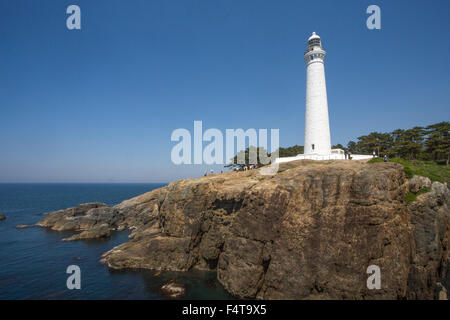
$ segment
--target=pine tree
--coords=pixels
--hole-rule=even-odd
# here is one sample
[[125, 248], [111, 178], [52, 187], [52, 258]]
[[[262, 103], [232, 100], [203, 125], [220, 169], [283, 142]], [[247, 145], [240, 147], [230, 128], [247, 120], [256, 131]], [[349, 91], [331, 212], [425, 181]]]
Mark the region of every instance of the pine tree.
[[450, 127], [450, 122], [441, 122], [436, 124], [428, 126], [426, 129], [427, 131], [428, 137], [425, 142], [426, 152], [430, 153], [434, 161], [441, 162], [445, 161], [448, 166], [450, 159], [450, 133], [449, 135]]

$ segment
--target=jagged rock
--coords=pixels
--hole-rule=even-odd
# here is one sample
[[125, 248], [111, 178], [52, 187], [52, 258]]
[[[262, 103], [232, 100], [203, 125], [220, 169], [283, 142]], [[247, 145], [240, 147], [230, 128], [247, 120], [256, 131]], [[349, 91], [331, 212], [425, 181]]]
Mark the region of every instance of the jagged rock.
[[[98, 224], [107, 224], [110, 230], [128, 228], [132, 230], [130, 241], [114, 248], [103, 255], [102, 261], [113, 269], [140, 268], [183, 271], [193, 268], [216, 270], [218, 279], [232, 295], [242, 298], [282, 299], [432, 299], [437, 297], [439, 281], [448, 291], [449, 283], [449, 192], [446, 185], [433, 182], [430, 192], [418, 196], [416, 201], [407, 205], [404, 200], [410, 186], [400, 164], [384, 163], [369, 164], [357, 161], [297, 161], [281, 165], [277, 174], [270, 176], [261, 175], [259, 170], [227, 173], [180, 181], [123, 202], [117, 206], [83, 209], [75, 218], [68, 210], [51, 214], [38, 224], [64, 230], [91, 230]], [[367, 268], [371, 265], [378, 265], [381, 271], [381, 290], [367, 289]]]
[[427, 177], [425, 177], [414, 175], [412, 179], [409, 182], [409, 191], [413, 193], [417, 193], [417, 192], [425, 187], [431, 187], [431, 180]]
[[[190, 179], [171, 184], [167, 187], [122, 203], [121, 208], [153, 208], [151, 214], [159, 217], [135, 229], [133, 240], [110, 251], [103, 260], [112, 268], [142, 267], [154, 269], [187, 270], [191, 268], [216, 269], [218, 278], [227, 290], [238, 297], [278, 299], [323, 298], [390, 298], [405, 295], [408, 272], [408, 235], [405, 231], [406, 209], [403, 202], [405, 178], [401, 167], [395, 164], [370, 165], [357, 162], [348, 163], [340, 162], [319, 163], [302, 161], [279, 167], [281, 172], [272, 176], [261, 176], [256, 170], [242, 173], [231, 173], [197, 179]], [[366, 289], [366, 269], [372, 263], [383, 267], [383, 278], [393, 286], [377, 292]]]
[[174, 279], [169, 282], [161, 287], [162, 291], [169, 295], [169, 296], [173, 298], [178, 297], [184, 294], [185, 292], [185, 288], [180, 284], [175, 283]]
[[450, 214], [450, 192], [445, 184], [437, 182], [433, 182], [430, 192], [418, 196], [417, 200], [407, 205], [407, 210], [408, 224], [413, 233], [413, 238], [411, 242], [411, 250], [412, 258], [408, 282], [408, 298], [413, 299], [429, 299], [434, 296], [437, 289], [435, 283], [440, 282], [448, 289], [450, 284], [449, 282], [450, 268], [449, 259], [450, 237], [450, 226], [449, 222]]
[[0, 221], [1, 221], [6, 219], [6, 215], [2, 214], [0, 214]]

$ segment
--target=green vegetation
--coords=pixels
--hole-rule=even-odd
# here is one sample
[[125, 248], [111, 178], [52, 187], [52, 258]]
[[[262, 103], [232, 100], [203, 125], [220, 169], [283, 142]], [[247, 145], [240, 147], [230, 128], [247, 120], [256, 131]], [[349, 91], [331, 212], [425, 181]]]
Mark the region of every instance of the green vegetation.
[[271, 154], [268, 154], [266, 148], [260, 147], [251, 146], [243, 150], [239, 151], [237, 155], [232, 158], [230, 163], [224, 166], [225, 167], [233, 169], [237, 169], [242, 170], [246, 166], [257, 163], [258, 167], [260, 167], [270, 163], [270, 158]]
[[405, 201], [406, 203], [410, 203], [416, 200], [419, 195], [426, 193], [432, 190], [428, 187], [424, 187], [416, 193], [408, 192], [405, 197]]
[[[275, 157], [288, 157], [295, 156], [304, 152], [303, 146], [296, 145], [291, 147], [285, 148], [280, 148], [277, 150], [278, 154], [276, 153], [268, 154], [266, 149], [262, 147], [256, 148], [258, 147], [251, 146], [241, 151], [233, 158], [229, 164], [225, 165], [225, 167], [233, 169], [241, 169], [246, 166], [257, 163], [258, 167], [261, 167], [271, 162], [269, 158], [273, 155]], [[251, 158], [254, 161], [250, 161]]]
[[374, 150], [381, 158], [385, 155], [391, 158], [399, 158], [409, 160], [418, 160], [433, 161], [438, 164], [449, 164], [450, 160], [450, 122], [441, 122], [425, 127], [415, 127], [411, 129], [398, 129], [388, 133], [373, 132], [367, 135], [358, 137], [358, 142], [350, 141], [344, 150], [351, 153], [372, 154]]
[[384, 162], [383, 158], [382, 158], [376, 157], [378, 158], [374, 158], [368, 161], [368, 163], [377, 163]]
[[293, 157], [298, 155], [299, 154], [303, 154], [304, 152], [304, 148], [305, 147], [296, 145], [291, 147], [285, 148], [279, 148], [278, 153], [279, 153], [279, 157]]
[[[404, 167], [405, 175], [410, 179], [415, 175], [427, 177], [434, 181], [445, 182], [450, 183], [450, 167], [443, 165], [439, 165], [432, 161], [412, 160], [408, 160], [397, 158], [388, 159], [389, 162], [395, 162], [400, 164]], [[374, 163], [383, 162], [383, 158], [376, 158], [369, 160], [369, 163]]]
[[429, 178], [433, 181], [446, 182], [450, 182], [450, 171], [449, 167], [450, 157], [450, 122], [441, 122], [425, 127], [415, 127], [411, 129], [398, 129], [388, 133], [373, 132], [367, 135], [359, 137], [357, 142], [350, 141], [344, 150], [351, 153], [371, 154], [374, 150], [380, 158], [375, 158], [369, 161], [369, 163], [383, 162], [384, 154], [388, 156], [390, 162], [396, 162], [402, 164], [407, 177], [410, 178], [414, 175], [424, 176]]
[[405, 197], [405, 201], [406, 203], [410, 203], [416, 200], [417, 197], [416, 194], [412, 193], [413, 192], [408, 192]]
[[[450, 122], [441, 122], [425, 127], [415, 127], [411, 129], [398, 129], [388, 133], [373, 132], [367, 135], [358, 137], [356, 142], [350, 141], [345, 148], [341, 143], [331, 147], [334, 149], [338, 148], [354, 154], [371, 154], [375, 151], [379, 158], [374, 158], [368, 163], [382, 162], [384, 154], [388, 157], [390, 162], [396, 162], [403, 165], [406, 176], [411, 179], [413, 175], [418, 175], [428, 177], [433, 181], [446, 182], [450, 182], [450, 174], [449, 170], [450, 158]], [[270, 154], [263, 148], [257, 148], [253, 146], [239, 152], [225, 167], [241, 169], [251, 163], [255, 163], [254, 159], [250, 159], [256, 156], [258, 168], [270, 162], [269, 157], [291, 157], [304, 153], [304, 147], [296, 145], [288, 148], [280, 148], [274, 153]]]

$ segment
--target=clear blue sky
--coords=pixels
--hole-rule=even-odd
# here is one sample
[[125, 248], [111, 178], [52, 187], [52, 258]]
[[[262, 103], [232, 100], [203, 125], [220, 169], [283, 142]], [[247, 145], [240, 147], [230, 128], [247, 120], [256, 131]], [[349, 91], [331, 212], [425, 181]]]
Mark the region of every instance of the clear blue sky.
[[[166, 182], [203, 173], [205, 166], [174, 166], [170, 160], [170, 151], [175, 144], [169, 140], [175, 128], [193, 129], [193, 120], [202, 120], [204, 128], [280, 128], [280, 146], [303, 145], [304, 133], [305, 69], [303, 57], [307, 39], [313, 30], [320, 35], [328, 55], [325, 62], [332, 138], [332, 143], [346, 143], [372, 131], [388, 131], [450, 120], [450, 1], [360, 1], [170, 0], [94, 0], [35, 0], [0, 1], [0, 182]], [[66, 7], [71, 4], [80, 5], [82, 13], [82, 31], [69, 31], [66, 27]], [[382, 30], [366, 29], [366, 7], [371, 4], [380, 5], [382, 12]]]

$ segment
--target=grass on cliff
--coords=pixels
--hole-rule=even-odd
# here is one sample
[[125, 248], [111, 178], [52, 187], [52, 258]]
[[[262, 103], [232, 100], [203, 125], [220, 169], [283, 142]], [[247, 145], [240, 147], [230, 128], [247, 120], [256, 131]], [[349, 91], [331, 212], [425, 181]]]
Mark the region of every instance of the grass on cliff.
[[[394, 158], [387, 160], [390, 162], [394, 162], [398, 163], [402, 165], [404, 169], [405, 175], [410, 179], [415, 175], [426, 177], [433, 181], [445, 182], [450, 183], [450, 166], [443, 165], [439, 165], [431, 161], [411, 160], [406, 160], [398, 158]], [[374, 158], [370, 160], [369, 159], [369, 163], [374, 163], [383, 162], [383, 158]]]
[[421, 189], [416, 193], [408, 192], [405, 197], [405, 199], [406, 203], [410, 203], [416, 200], [417, 196], [428, 192], [432, 190], [431, 189], [430, 187], [425, 187]]

